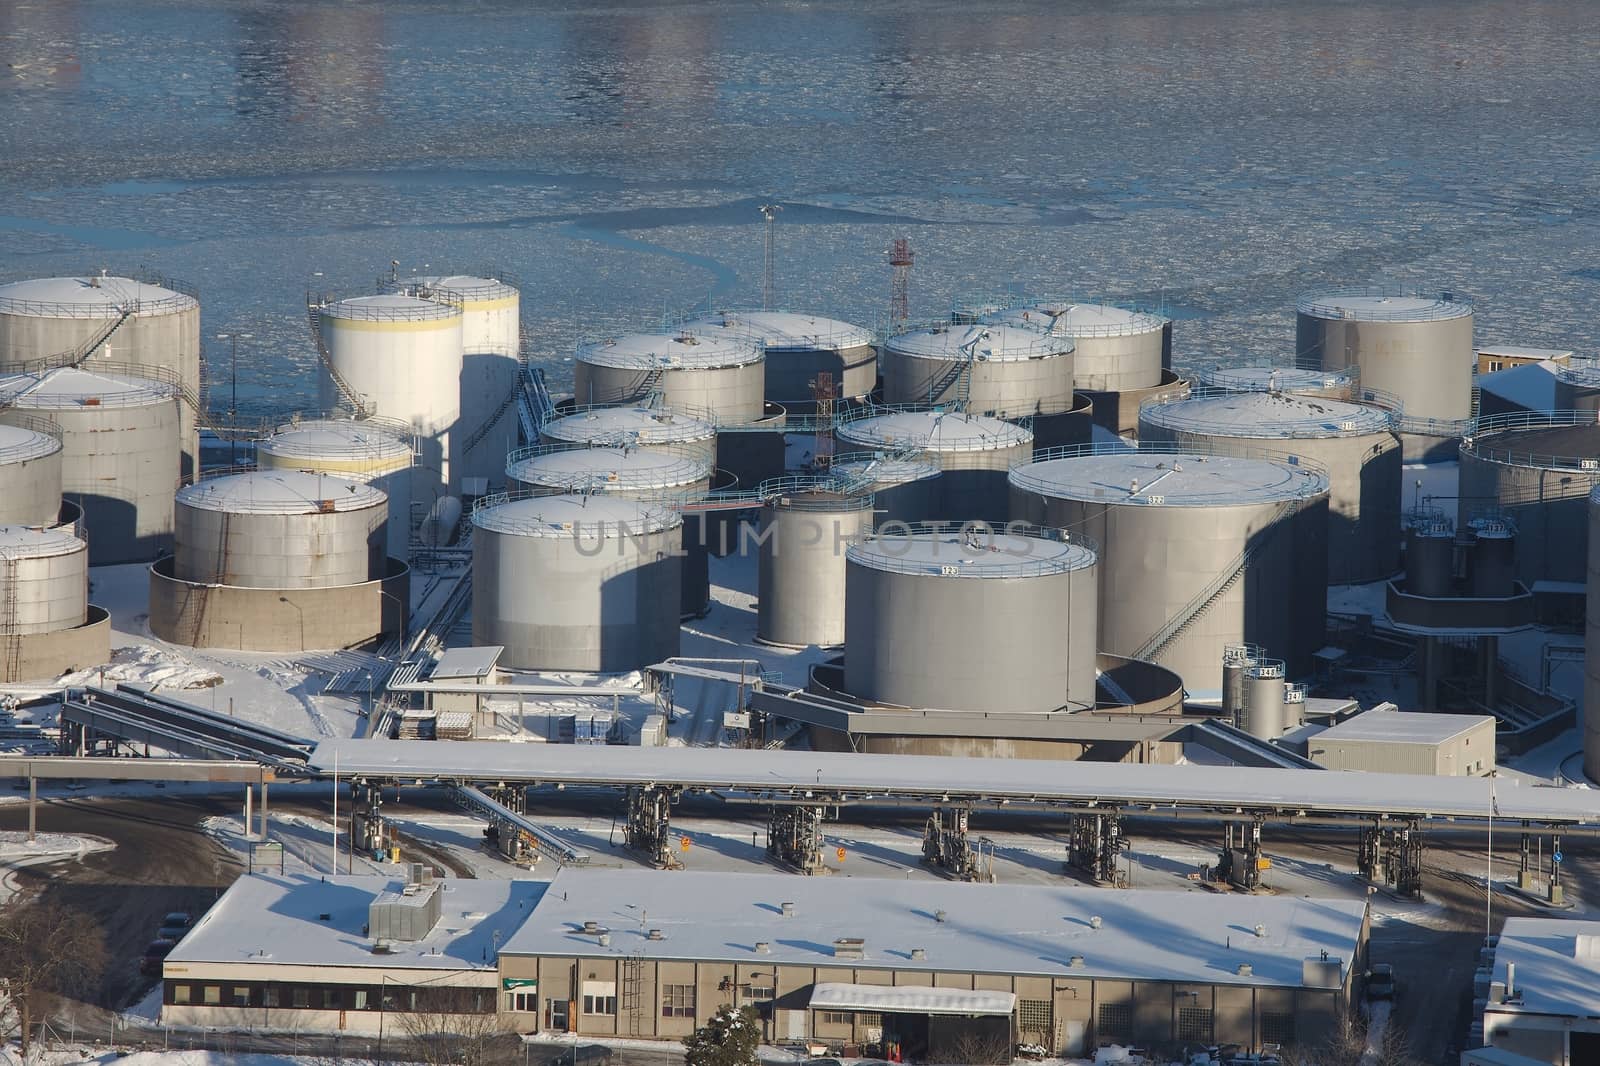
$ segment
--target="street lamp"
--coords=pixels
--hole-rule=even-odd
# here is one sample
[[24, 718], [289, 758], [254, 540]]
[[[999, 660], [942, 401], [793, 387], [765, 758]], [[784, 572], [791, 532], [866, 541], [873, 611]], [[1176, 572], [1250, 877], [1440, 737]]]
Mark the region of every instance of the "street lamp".
[[304, 621], [304, 613], [302, 608], [297, 604], [285, 597], [280, 595], [278, 598], [279, 602], [283, 603], [295, 609], [299, 618], [301, 652], [305, 650]]
[[239, 340], [251, 340], [255, 336], [251, 333], [225, 332], [216, 335], [217, 339], [230, 341], [231, 349], [231, 390], [229, 414], [230, 432], [230, 466], [237, 466], [237, 439], [236, 435], [237, 399], [237, 349]]

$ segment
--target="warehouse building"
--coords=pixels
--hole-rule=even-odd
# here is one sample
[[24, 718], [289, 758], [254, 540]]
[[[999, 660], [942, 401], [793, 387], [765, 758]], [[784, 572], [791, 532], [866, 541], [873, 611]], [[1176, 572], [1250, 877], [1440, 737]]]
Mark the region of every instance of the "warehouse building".
[[1556, 1066], [1579, 1066], [1600, 1061], [1600, 921], [1559, 918], [1507, 918], [1496, 945], [1490, 986], [1483, 1010], [1483, 1041], [1488, 1045]]
[[1307, 732], [1303, 737], [1304, 755], [1328, 769], [1449, 776], [1490, 776], [1496, 769], [1495, 718], [1483, 715], [1391, 711], [1373, 709], [1328, 728]]

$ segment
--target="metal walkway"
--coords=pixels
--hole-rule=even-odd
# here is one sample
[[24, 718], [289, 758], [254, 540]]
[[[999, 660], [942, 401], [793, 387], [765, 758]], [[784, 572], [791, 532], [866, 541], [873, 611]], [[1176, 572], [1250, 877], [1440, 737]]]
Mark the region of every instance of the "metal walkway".
[[503, 833], [507, 825], [527, 835], [538, 850], [565, 865], [587, 865], [591, 857], [588, 853], [574, 847], [478, 789], [470, 786], [458, 786], [453, 791], [456, 798], [462, 806], [500, 826]]
[[149, 747], [192, 758], [255, 762], [285, 773], [304, 773], [315, 742], [152, 693], [127, 684], [119, 684], [114, 690], [92, 687], [65, 691], [60, 712], [64, 737], [72, 737], [67, 746], [82, 755], [94, 747], [97, 740], [107, 739]]

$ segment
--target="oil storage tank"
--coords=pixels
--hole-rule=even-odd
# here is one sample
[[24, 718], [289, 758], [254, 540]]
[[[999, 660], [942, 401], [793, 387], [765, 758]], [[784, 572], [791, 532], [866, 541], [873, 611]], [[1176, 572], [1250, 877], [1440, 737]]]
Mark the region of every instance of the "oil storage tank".
[[1591, 359], [1560, 367], [1556, 372], [1556, 383], [1553, 410], [1580, 410], [1593, 411], [1600, 410], [1600, 365]]
[[1427, 294], [1377, 287], [1319, 289], [1301, 296], [1297, 304], [1297, 358], [1331, 370], [1356, 369], [1363, 387], [1375, 389], [1396, 399], [1405, 412], [1402, 427], [1408, 457], [1425, 458], [1441, 453], [1465, 430], [1472, 413], [1472, 377], [1475, 364], [1472, 303], [1451, 293]]
[[1010, 472], [1014, 518], [1085, 533], [1100, 544], [1100, 652], [1153, 661], [1178, 673], [1192, 694], [1220, 694], [1224, 653], [1229, 645], [1252, 644], [1287, 662], [1291, 674], [1309, 673], [1313, 653], [1323, 645], [1327, 575], [1327, 472], [1300, 459], [1209, 455], [1165, 446], [1067, 448]]
[[386, 551], [390, 558], [407, 560], [410, 541], [411, 473], [415, 459], [409, 427], [394, 420], [341, 417], [314, 417], [284, 422], [255, 445], [258, 466], [265, 470], [296, 470], [333, 476], [375, 486], [387, 496]]
[[877, 533], [847, 548], [845, 688], [865, 701], [916, 708], [1034, 713], [1093, 708], [1095, 701], [1097, 554], [1092, 541], [1059, 531], [1007, 532], [970, 523]]
[[0, 682], [43, 681], [109, 661], [109, 616], [105, 610], [88, 604], [88, 554], [86, 542], [68, 530], [0, 524], [0, 636], [6, 641], [7, 653], [0, 661]]
[[59, 427], [44, 419], [14, 411], [0, 412], [0, 525], [49, 526], [56, 523], [62, 509], [63, 447]]
[[834, 456], [827, 469], [839, 491], [872, 493], [875, 527], [891, 522], [911, 524], [937, 521], [941, 510], [942, 488], [942, 470], [937, 460], [924, 454], [901, 455], [878, 452], [852, 452]]
[[479, 501], [473, 511], [473, 640], [479, 645], [503, 645], [502, 664], [528, 670], [614, 673], [639, 669], [679, 653], [680, 518], [672, 511], [641, 501], [601, 495], [587, 496], [560, 495], [517, 499], [494, 495]]
[[416, 440], [419, 468], [412, 479], [413, 499], [425, 513], [442, 496], [459, 490], [459, 464], [452, 465], [452, 441], [460, 432], [463, 355], [463, 315], [460, 307], [402, 294], [385, 294], [331, 301], [317, 306], [320, 335], [327, 362], [319, 378], [320, 405], [325, 411], [345, 406], [363, 415], [395, 419], [412, 427]]
[[729, 336], [753, 342], [765, 350], [764, 388], [766, 401], [779, 404], [792, 413], [814, 411], [819, 374], [830, 375], [833, 398], [863, 399], [875, 389], [877, 374], [877, 358], [872, 331], [846, 322], [821, 316], [786, 311], [734, 310], [712, 312], [689, 319], [684, 328], [707, 338]]
[[1348, 400], [1356, 398], [1356, 376], [1352, 370], [1325, 370], [1267, 364], [1209, 367], [1196, 372], [1196, 379], [1199, 386], [1236, 392], [1278, 392], [1296, 395]]
[[855, 449], [929, 458], [941, 467], [939, 520], [997, 519], [1005, 514], [1007, 507], [1006, 473], [1017, 464], [1028, 461], [1034, 450], [1031, 430], [998, 418], [952, 411], [870, 409], [861, 416], [837, 425], [836, 438]]
[[1278, 392], [1233, 392], [1204, 388], [1176, 401], [1154, 401], [1141, 408], [1139, 440], [1201, 451], [1245, 455], [1254, 453], [1303, 456], [1319, 464], [1329, 474], [1328, 580], [1334, 584], [1364, 583], [1388, 577], [1399, 569], [1402, 462], [1393, 413], [1384, 409], [1337, 400]]
[[624, 405], [611, 407], [599, 406], [578, 407], [544, 423], [539, 430], [541, 441], [548, 444], [627, 447], [643, 450], [661, 449], [676, 453], [690, 451], [701, 453], [709, 461], [715, 462], [717, 439], [716, 427], [704, 419], [663, 408]]
[[1583, 716], [1583, 769], [1591, 781], [1600, 782], [1600, 488], [1591, 490], [1588, 500], [1588, 544], [1586, 585], [1585, 670]]
[[630, 404], [658, 395], [662, 406], [710, 420], [717, 425], [743, 425], [761, 421], [765, 414], [765, 352], [762, 346], [746, 337], [685, 329], [670, 333], [635, 333], [581, 346], [576, 353], [574, 372], [576, 402], [583, 404]]
[[62, 429], [62, 493], [81, 506], [90, 544], [91, 566], [147, 561], [171, 548], [173, 527], [172, 496], [180, 480], [180, 402], [176, 383], [98, 370], [64, 368], [0, 377], [0, 402], [25, 414], [47, 418]]
[[1072, 339], [1007, 325], [938, 325], [894, 335], [885, 342], [881, 359], [885, 401], [892, 405], [935, 405], [960, 402], [966, 410], [1005, 418], [1069, 412], [1074, 404], [1074, 351]]
[[1502, 511], [1515, 525], [1517, 578], [1532, 589], [1536, 583], [1552, 583], [1548, 591], [1581, 593], [1587, 555], [1586, 502], [1592, 488], [1600, 482], [1600, 418], [1594, 411], [1504, 414], [1478, 419], [1461, 442], [1457, 526], [1465, 529], [1475, 512], [1491, 509]]
[[11, 372], [74, 364], [93, 370], [98, 362], [129, 369], [133, 375], [178, 383], [185, 399], [180, 413], [181, 477], [189, 477], [198, 470], [197, 406], [201, 389], [200, 303], [195, 289], [182, 281], [158, 276], [127, 277], [102, 274], [95, 276], [33, 279], [0, 286], [0, 371]]
[[[487, 277], [471, 274], [434, 275], [409, 279], [404, 290], [407, 294], [448, 304], [460, 310], [462, 331], [462, 367], [459, 387], [460, 401], [458, 482], [473, 496], [503, 489], [504, 457], [518, 445], [518, 423], [514, 405], [520, 367], [520, 291], [515, 278], [498, 271]], [[479, 478], [481, 483], [467, 484], [467, 478]]]
[[812, 477], [764, 484], [760, 491], [764, 497], [759, 530], [757, 639], [764, 643], [790, 647], [836, 647], [845, 641], [846, 550], [872, 529], [873, 500], [869, 492], [840, 491], [829, 477]]

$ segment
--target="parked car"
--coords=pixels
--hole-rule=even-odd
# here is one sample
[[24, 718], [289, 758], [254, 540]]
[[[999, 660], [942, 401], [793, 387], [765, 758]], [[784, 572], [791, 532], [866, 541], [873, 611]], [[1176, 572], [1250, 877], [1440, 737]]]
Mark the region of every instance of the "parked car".
[[614, 1050], [604, 1045], [596, 1044], [585, 1044], [568, 1047], [560, 1053], [552, 1056], [547, 1060], [548, 1066], [608, 1066]]
[[176, 942], [170, 939], [158, 939], [151, 942], [147, 947], [140, 964], [140, 973], [145, 976], [161, 976], [163, 960], [176, 946]]
[[187, 929], [192, 923], [192, 916], [187, 912], [170, 912], [161, 920], [164, 927], [182, 928]]
[[1396, 999], [1397, 985], [1392, 965], [1385, 963], [1374, 964], [1366, 973], [1365, 978], [1366, 998], [1370, 1001]]

